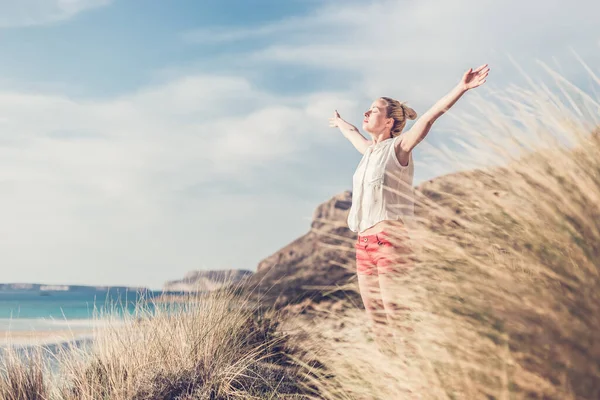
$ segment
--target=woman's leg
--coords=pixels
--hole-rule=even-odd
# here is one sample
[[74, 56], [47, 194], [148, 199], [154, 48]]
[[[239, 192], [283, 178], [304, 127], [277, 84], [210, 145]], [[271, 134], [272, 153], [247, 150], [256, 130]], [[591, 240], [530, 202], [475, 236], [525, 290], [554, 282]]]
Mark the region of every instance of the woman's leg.
[[393, 334], [390, 328], [381, 295], [381, 290], [379, 284], [379, 279], [377, 275], [372, 275], [358, 274], [358, 280], [360, 292], [367, 315], [369, 319], [374, 337], [377, 343], [383, 351], [395, 353], [394, 339]]
[[410, 345], [412, 335], [414, 331], [410, 320], [411, 315], [410, 298], [405, 281], [407, 276], [414, 266], [414, 254], [410, 246], [409, 238], [405, 231], [397, 230], [392, 233], [384, 232], [380, 235], [379, 248], [373, 259], [377, 266], [382, 303], [390, 327], [396, 339], [396, 346], [403, 345], [396, 350], [410, 353], [415, 350]]
[[379, 282], [379, 277], [377, 271], [377, 267], [371, 255], [376, 248], [370, 241], [365, 244], [361, 241], [357, 241], [356, 247], [357, 274], [360, 293], [375, 339], [380, 347], [385, 351], [396, 351], [393, 347], [393, 337], [388, 326], [388, 320], [386, 315]]

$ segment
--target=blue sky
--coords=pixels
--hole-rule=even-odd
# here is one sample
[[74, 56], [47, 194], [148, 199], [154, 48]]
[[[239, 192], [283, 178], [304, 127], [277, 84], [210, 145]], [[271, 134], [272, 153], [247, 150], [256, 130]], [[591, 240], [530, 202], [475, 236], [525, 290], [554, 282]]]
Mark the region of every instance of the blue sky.
[[[188, 0], [175, 2], [114, 1], [83, 11], [66, 20], [51, 21], [37, 25], [15, 26], [4, 30], [0, 49], [5, 56], [2, 68], [3, 75], [11, 77], [8, 83], [45, 88], [60, 84], [61, 92], [71, 96], [96, 98], [113, 96], [162, 81], [180, 69], [211, 71], [222, 71], [222, 66], [217, 59], [224, 55], [250, 51], [269, 43], [268, 38], [258, 38], [254, 40], [196, 44], [198, 28], [211, 30], [238, 29], [242, 26], [257, 28], [264, 24], [299, 15], [309, 15], [317, 2], [296, 0], [284, 2], [261, 0], [251, 2], [210, 0], [201, 2]], [[314, 82], [315, 75], [306, 67], [279, 71], [277, 87], [280, 91], [287, 78], [294, 78], [295, 83], [287, 85], [286, 90], [302, 90], [309, 80]]]
[[[536, 58], [558, 69], [575, 83], [586, 85], [590, 79], [571, 54], [571, 47], [591, 66], [599, 65], [600, 33], [595, 17], [600, 10], [596, 1], [582, 1], [578, 7], [565, 7], [562, 1], [441, 1], [420, 2], [375, 0], [199, 1], [85, 0], [0, 0], [0, 190], [2, 281], [110, 285], [141, 285], [155, 288], [194, 269], [255, 268], [259, 261], [308, 231], [315, 206], [350, 187], [352, 174], [361, 156], [326, 121], [335, 108], [345, 119], [359, 125], [362, 113], [375, 97], [385, 95], [405, 100], [421, 114], [456, 83], [465, 70], [488, 62], [493, 70], [487, 84], [473, 97], [469, 92], [452, 111], [468, 114], [476, 101], [487, 101], [493, 92], [524, 81], [506, 55], [512, 56], [531, 76], [541, 75]], [[452, 119], [440, 120], [422, 145], [415, 149], [416, 183], [453, 170], [429, 155], [434, 148], [451, 146]]]

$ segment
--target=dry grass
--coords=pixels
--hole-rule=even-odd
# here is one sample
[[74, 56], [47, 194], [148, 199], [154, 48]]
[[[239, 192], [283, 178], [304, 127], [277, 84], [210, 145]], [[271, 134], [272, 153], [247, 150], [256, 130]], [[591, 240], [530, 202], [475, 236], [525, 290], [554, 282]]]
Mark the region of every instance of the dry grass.
[[263, 313], [250, 304], [232, 295], [229, 290], [191, 298], [184, 304], [171, 303], [140, 303], [135, 313], [125, 315], [125, 321], [115, 320], [97, 332], [92, 348], [87, 350], [71, 347], [58, 354], [59, 371], [54, 375], [49, 373], [47, 364], [41, 356], [24, 357], [11, 350], [3, 360], [4, 379], [0, 380], [1, 399], [230, 399], [297, 398], [302, 391], [301, 380], [286, 354], [291, 351], [285, 347], [287, 337], [277, 330], [279, 322], [275, 312]]
[[49, 391], [46, 376], [48, 376], [47, 365], [43, 359], [42, 349], [38, 347], [24, 354], [18, 354], [17, 352], [9, 350], [2, 353], [2, 380], [0, 380], [0, 398], [4, 400], [45, 400], [49, 398]]

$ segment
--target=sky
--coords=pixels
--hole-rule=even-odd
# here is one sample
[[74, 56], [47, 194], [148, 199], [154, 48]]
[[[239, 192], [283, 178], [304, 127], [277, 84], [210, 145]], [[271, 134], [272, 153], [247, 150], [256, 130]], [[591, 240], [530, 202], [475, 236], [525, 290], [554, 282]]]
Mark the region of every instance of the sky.
[[[581, 0], [575, 8], [557, 0], [505, 1], [432, 0], [427, 2], [376, 0], [187, 0], [169, 1], [123, 0], [0, 0], [0, 232], [1, 282], [143, 286], [159, 290], [166, 281], [182, 278], [187, 271], [231, 268], [254, 270], [259, 262], [308, 231], [315, 207], [351, 187], [352, 176], [361, 156], [338, 130], [329, 128], [328, 119], [336, 108], [347, 121], [360, 126], [362, 114], [377, 96], [390, 96], [407, 102], [421, 115], [456, 84], [467, 69], [488, 63], [492, 69], [487, 83], [477, 91], [483, 97], [524, 80], [511, 59], [532, 76], [541, 73], [537, 60], [553, 66], [575, 82], [585, 82], [586, 73], [574, 59], [574, 51], [598, 72], [600, 57], [600, 1]], [[452, 120], [441, 117], [424, 142], [414, 150], [415, 184], [452, 171], [427, 156], [427, 149], [447, 145]], [[474, 97], [468, 92], [451, 111], [468, 113]]]

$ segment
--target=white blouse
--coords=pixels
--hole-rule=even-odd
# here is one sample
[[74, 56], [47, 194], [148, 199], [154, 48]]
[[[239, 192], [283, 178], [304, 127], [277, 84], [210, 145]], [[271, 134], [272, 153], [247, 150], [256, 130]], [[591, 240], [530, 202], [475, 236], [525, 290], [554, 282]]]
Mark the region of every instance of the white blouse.
[[402, 220], [405, 225], [410, 226], [414, 213], [414, 193], [413, 184], [414, 168], [411, 151], [408, 165], [402, 166], [397, 158], [395, 151], [395, 145], [402, 135], [400, 135], [369, 146], [365, 152], [353, 176], [352, 203], [347, 220], [350, 231], [361, 232], [383, 220]]

